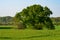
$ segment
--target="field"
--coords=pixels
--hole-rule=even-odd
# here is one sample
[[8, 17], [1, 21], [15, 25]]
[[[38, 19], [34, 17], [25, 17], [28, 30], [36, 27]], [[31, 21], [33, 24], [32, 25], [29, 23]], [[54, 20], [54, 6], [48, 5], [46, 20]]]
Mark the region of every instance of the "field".
[[[26, 29], [22, 30], [16, 29], [0, 29], [0, 40], [60, 40], [60, 26], [56, 26], [56, 30], [38, 30]], [[8, 26], [4, 26], [2, 27], [7, 27]], [[10, 25], [9, 27], [11, 27]], [[0, 26], [1, 27], [3, 26]]]

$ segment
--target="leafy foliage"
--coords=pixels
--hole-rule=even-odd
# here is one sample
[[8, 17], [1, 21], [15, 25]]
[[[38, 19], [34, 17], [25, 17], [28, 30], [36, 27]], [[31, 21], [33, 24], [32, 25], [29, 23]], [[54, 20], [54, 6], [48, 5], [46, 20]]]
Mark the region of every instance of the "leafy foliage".
[[27, 28], [31, 27], [35, 29], [44, 29], [42, 28], [47, 27], [49, 29], [55, 29], [54, 25], [52, 23], [51, 19], [49, 17], [52, 13], [50, 9], [47, 7], [43, 7], [40, 5], [33, 5], [31, 6], [30, 6], [22, 10], [22, 12], [17, 13], [15, 16], [15, 17], [18, 21], [19, 23], [23, 23]]

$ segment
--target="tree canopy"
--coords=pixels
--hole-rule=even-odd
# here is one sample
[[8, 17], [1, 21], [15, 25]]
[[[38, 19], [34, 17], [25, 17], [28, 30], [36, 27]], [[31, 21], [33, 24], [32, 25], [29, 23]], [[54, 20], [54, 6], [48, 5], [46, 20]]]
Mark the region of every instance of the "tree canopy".
[[17, 13], [15, 16], [16, 19], [18, 23], [21, 23], [25, 25], [27, 29], [28, 28], [41, 29], [45, 28], [43, 27], [50, 29], [55, 29], [54, 24], [53, 26], [52, 22], [50, 18], [51, 13], [52, 15], [52, 11], [46, 6], [44, 7], [40, 5], [35, 5], [37, 4], [33, 5], [23, 9], [22, 11]]

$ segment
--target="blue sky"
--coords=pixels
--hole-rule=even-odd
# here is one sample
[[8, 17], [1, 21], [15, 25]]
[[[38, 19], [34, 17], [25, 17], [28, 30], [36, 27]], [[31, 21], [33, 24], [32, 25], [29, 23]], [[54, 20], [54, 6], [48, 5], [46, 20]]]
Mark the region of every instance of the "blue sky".
[[50, 16], [55, 17], [60, 17], [60, 0], [0, 0], [0, 16], [15, 16], [16, 12], [20, 12], [22, 9], [27, 7], [28, 6], [35, 4], [39, 4], [43, 6], [48, 6], [50, 9], [51, 11], [52, 9], [53, 15]]

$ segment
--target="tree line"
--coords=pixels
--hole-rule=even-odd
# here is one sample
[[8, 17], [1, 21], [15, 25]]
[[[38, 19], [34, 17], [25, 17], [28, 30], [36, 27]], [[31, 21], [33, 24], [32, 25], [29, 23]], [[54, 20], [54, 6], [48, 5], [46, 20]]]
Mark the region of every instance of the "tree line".
[[0, 25], [12, 25], [13, 23], [13, 17], [9, 16], [4, 16], [6, 17], [0, 17]]
[[[8, 25], [12, 24], [13, 26], [14, 22], [14, 18], [13, 20], [14, 17], [8, 16], [4, 16], [6, 17], [0, 17], [0, 25], [8, 24]], [[60, 25], [60, 17], [51, 17], [51, 19], [54, 25]]]
[[54, 25], [56, 25], [56, 26], [60, 25], [60, 17], [51, 17], [51, 19]]

